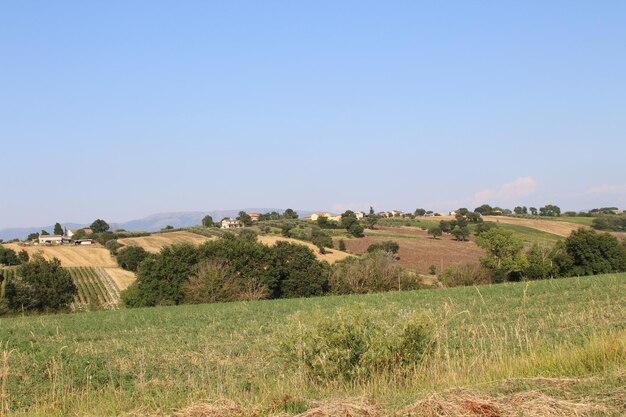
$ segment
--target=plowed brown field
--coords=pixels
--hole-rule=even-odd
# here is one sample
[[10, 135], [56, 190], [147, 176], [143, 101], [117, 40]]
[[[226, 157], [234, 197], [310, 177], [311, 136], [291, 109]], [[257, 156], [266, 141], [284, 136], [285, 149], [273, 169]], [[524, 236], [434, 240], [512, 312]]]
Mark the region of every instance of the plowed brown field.
[[480, 258], [485, 252], [472, 241], [464, 242], [458, 242], [445, 235], [440, 239], [431, 239], [426, 232], [416, 228], [406, 227], [393, 228], [389, 227], [381, 227], [372, 231], [368, 231], [368, 235], [364, 238], [344, 239], [348, 251], [360, 254], [365, 253], [371, 244], [388, 240], [396, 241], [401, 246], [398, 254], [401, 264], [420, 273], [428, 273], [430, 265], [435, 265], [438, 273], [443, 269], [453, 264], [478, 263]]

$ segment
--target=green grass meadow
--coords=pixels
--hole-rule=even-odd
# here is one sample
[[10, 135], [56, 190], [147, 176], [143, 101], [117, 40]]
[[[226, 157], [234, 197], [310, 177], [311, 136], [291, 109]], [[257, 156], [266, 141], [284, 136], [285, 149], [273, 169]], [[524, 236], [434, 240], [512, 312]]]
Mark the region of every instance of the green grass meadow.
[[[362, 396], [374, 399], [388, 410], [397, 410], [427, 395], [459, 386], [494, 392], [527, 389], [526, 378], [577, 378], [588, 383], [578, 392], [557, 392], [553, 395], [599, 395], [619, 389], [626, 367], [626, 273], [602, 276], [382, 294], [167, 307], [23, 317], [0, 318], [0, 341], [2, 345], [2, 381], [0, 394], [2, 415], [83, 416], [167, 414], [193, 403], [230, 399], [240, 404], [293, 414], [306, 408], [307, 400]], [[421, 310], [432, 317], [436, 326], [433, 352], [410, 372], [383, 373], [365, 381], [312, 383], [298, 367], [287, 366], [275, 349], [286, 320], [295, 313], [320, 311], [333, 317], [337, 308], [356, 306], [379, 311], [390, 320], [400, 311]], [[502, 381], [518, 381], [502, 388]]]

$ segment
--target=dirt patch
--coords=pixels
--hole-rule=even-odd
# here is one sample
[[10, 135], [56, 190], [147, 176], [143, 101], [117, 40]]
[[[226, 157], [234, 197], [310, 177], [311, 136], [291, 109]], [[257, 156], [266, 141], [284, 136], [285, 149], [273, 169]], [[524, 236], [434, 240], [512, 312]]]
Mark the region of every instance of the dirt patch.
[[326, 249], [327, 253], [325, 254], [320, 254], [319, 250], [316, 246], [309, 242], [299, 240], [291, 238], [287, 238], [279, 236], [263, 235], [259, 235], [257, 238], [259, 242], [271, 246], [280, 241], [285, 241], [291, 243], [303, 245], [309, 247], [315, 253], [316, 257], [320, 260], [324, 260], [330, 263], [333, 263], [337, 261], [345, 258], [352, 255], [345, 252], [340, 251], [336, 249]]
[[296, 416], [299, 417], [334, 417], [338, 416], [361, 417], [384, 417], [384, 413], [381, 407], [371, 401], [364, 399], [338, 399], [336, 400], [329, 400], [312, 403], [310, 409], [303, 413]]
[[214, 238], [212, 238], [184, 231], [176, 231], [178, 232], [156, 233], [148, 236], [140, 237], [119, 239], [118, 242], [127, 246], [137, 246], [141, 247], [147, 251], [153, 253], [158, 253], [163, 247], [175, 244], [187, 243], [194, 245], [199, 245]]
[[16, 244], [6, 244], [5, 247], [15, 250], [17, 252], [24, 250], [32, 257], [36, 253], [40, 253], [48, 260], [55, 258], [60, 259], [62, 267], [78, 267], [83, 266], [112, 268], [117, 267], [116, 261], [110, 254], [108, 250], [99, 245], [88, 246], [78, 245], [70, 245], [48, 246], [39, 245], [35, 246], [23, 246]]
[[344, 239], [348, 251], [352, 253], [363, 254], [371, 244], [389, 240], [395, 240], [400, 246], [398, 255], [400, 259], [400, 264], [419, 273], [427, 274], [431, 265], [435, 265], [438, 273], [447, 267], [455, 264], [478, 263], [480, 257], [484, 255], [484, 250], [476, 245], [471, 237], [471, 241], [465, 242], [456, 241], [446, 234], [439, 239], [431, 239], [426, 232], [415, 228], [402, 227], [398, 228], [383, 227], [367, 233], [373, 233], [364, 238]]
[[502, 223], [523, 226], [564, 237], [568, 237], [572, 231], [578, 230], [580, 228], [590, 228], [583, 225], [573, 223], [543, 219], [535, 219], [500, 216], [484, 216], [484, 220], [498, 223]]

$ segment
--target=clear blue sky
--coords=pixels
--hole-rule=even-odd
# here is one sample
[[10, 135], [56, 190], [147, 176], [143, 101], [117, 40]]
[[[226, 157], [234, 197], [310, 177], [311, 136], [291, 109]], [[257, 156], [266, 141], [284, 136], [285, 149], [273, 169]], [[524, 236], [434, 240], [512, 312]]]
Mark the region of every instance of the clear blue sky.
[[262, 207], [341, 210], [351, 208], [448, 210], [461, 206], [474, 207], [484, 202], [506, 206], [558, 204], [564, 209], [583, 209], [606, 205], [626, 206], [626, 2], [622, 1], [465, 1], [451, 2], [401, 1], [218, 2], [200, 1], [19, 1], [0, 4], [0, 227], [42, 225], [60, 221], [89, 222], [98, 216], [117, 223], [157, 212]]

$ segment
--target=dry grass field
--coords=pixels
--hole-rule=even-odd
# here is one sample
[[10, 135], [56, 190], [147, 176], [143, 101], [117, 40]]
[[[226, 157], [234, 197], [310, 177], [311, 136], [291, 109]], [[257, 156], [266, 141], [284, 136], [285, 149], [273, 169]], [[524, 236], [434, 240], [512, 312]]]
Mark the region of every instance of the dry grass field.
[[510, 224], [528, 227], [545, 232], [564, 237], [566, 237], [570, 235], [572, 231], [578, 230], [580, 227], [585, 228], [586, 226], [569, 222], [543, 219], [535, 219], [500, 216], [484, 216], [484, 221], [491, 221], [497, 223], [501, 223]]
[[115, 260], [110, 254], [108, 250], [99, 245], [87, 246], [64, 245], [60, 246], [45, 246], [41, 245], [35, 246], [24, 246], [16, 244], [5, 244], [4, 246], [18, 252], [24, 249], [31, 257], [36, 253], [41, 253], [47, 259], [56, 258], [60, 260], [63, 267], [79, 267], [84, 266], [110, 268], [115, 268], [118, 266]]
[[185, 231], [175, 231], [177, 232], [157, 233], [148, 236], [140, 237], [118, 239], [118, 242], [127, 246], [137, 246], [141, 247], [147, 251], [153, 253], [158, 253], [163, 247], [175, 244], [188, 243], [188, 244], [199, 245], [207, 241], [212, 239], [212, 238]]
[[484, 255], [484, 251], [475, 244], [472, 236], [468, 242], [459, 242], [454, 240], [449, 236], [445, 235], [440, 239], [433, 239], [428, 236], [426, 231], [411, 227], [381, 227], [375, 230], [368, 230], [366, 238], [354, 239], [344, 239], [348, 251], [359, 254], [364, 253], [371, 244], [394, 239], [400, 246], [399, 255], [401, 265], [421, 273], [427, 273], [431, 264], [435, 264], [438, 272], [453, 264], [478, 263], [480, 257]]
[[320, 254], [318, 248], [314, 245], [312, 243], [295, 239], [278, 236], [259, 235], [257, 239], [262, 243], [271, 246], [280, 241], [284, 241], [309, 247], [316, 255], [319, 260], [323, 260], [328, 262], [332, 264], [337, 261], [344, 259], [351, 255], [345, 252], [340, 251], [337, 249], [327, 249], [327, 254]]
[[114, 268], [103, 268], [106, 272], [111, 278], [115, 283], [119, 289], [121, 291], [127, 288], [135, 281], [136, 277], [134, 273], [130, 271], [125, 270], [118, 267]]

